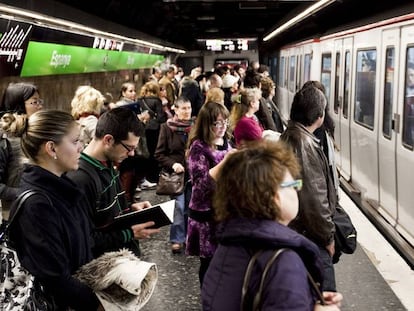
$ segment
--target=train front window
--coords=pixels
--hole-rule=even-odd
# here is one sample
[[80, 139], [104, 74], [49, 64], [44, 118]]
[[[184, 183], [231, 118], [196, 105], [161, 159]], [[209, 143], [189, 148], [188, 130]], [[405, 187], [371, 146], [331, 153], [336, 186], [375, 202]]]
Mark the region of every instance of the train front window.
[[355, 97], [354, 118], [356, 122], [370, 129], [374, 129], [375, 101], [376, 79], [376, 68], [377, 54], [376, 50], [365, 50], [363, 51], [358, 51], [357, 56], [357, 64], [355, 90]]
[[409, 149], [413, 149], [414, 139], [414, 47], [408, 47], [406, 55], [406, 59], [405, 90], [405, 97], [403, 113], [403, 121], [402, 138], [404, 146], [408, 147]]
[[389, 47], [386, 51], [385, 69], [386, 68], [384, 80], [384, 92], [383, 113], [382, 128], [384, 137], [391, 139], [392, 119], [393, 92], [394, 88], [394, 79], [395, 57], [395, 47]]

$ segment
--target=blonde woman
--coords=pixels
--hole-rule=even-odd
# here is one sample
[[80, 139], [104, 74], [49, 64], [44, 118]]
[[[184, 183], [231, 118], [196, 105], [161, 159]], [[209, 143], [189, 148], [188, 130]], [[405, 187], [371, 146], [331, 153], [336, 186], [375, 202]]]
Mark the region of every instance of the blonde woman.
[[90, 86], [85, 85], [78, 87], [73, 98], [71, 102], [72, 111], [72, 115], [78, 122], [81, 126], [81, 131], [80, 140], [83, 146], [86, 146], [92, 139], [94, 137], [96, 125], [105, 100], [105, 98], [101, 93], [101, 92]]
[[205, 99], [205, 103], [212, 102], [213, 102], [225, 105], [224, 104], [224, 95], [225, 97], [224, 91], [220, 88], [210, 88], [206, 93]]
[[234, 103], [232, 109], [230, 119], [231, 128], [233, 131], [236, 146], [240, 146], [244, 142], [258, 140], [262, 138], [263, 130], [255, 114], [259, 108], [261, 95], [261, 90], [257, 88], [247, 88], [239, 92], [241, 93], [233, 98]]
[[91, 288], [75, 279], [73, 275], [78, 268], [90, 261], [93, 257], [92, 253], [91, 230], [84, 202], [85, 198], [78, 186], [66, 177], [66, 172], [78, 169], [80, 153], [82, 149], [79, 139], [79, 127], [72, 116], [66, 112], [49, 110], [35, 112], [25, 121], [26, 116], [15, 115], [8, 120], [10, 125], [16, 124], [11, 131], [17, 136], [21, 137], [22, 150], [31, 161], [24, 168], [20, 183], [20, 193], [31, 188], [44, 195], [36, 194], [29, 197], [24, 203], [10, 232], [10, 237], [14, 244], [20, 261], [23, 267], [27, 269], [44, 288], [44, 294], [50, 302], [53, 298], [56, 304], [56, 310], [103, 310], [96, 296]]

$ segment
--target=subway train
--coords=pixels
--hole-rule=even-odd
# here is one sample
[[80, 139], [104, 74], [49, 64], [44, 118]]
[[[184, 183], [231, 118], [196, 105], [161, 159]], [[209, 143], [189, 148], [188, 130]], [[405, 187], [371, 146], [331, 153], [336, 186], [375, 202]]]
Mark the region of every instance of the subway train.
[[414, 12], [361, 25], [281, 47], [270, 63], [277, 64], [274, 76], [277, 87], [277, 101], [284, 116], [288, 119], [290, 107], [295, 92], [308, 80], [319, 80], [325, 87], [330, 112], [335, 122], [335, 141], [337, 148], [336, 159], [342, 187], [360, 207], [368, 217], [389, 240], [413, 269], [414, 265], [414, 96]]

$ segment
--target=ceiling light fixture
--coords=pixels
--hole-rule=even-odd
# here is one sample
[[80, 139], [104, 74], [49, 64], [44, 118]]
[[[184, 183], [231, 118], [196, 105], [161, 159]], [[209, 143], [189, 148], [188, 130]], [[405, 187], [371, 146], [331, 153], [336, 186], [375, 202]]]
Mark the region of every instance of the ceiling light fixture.
[[284, 31], [292, 26], [297, 23], [305, 19], [311, 15], [319, 11], [328, 6], [336, 1], [337, 0], [320, 0], [302, 12], [291, 19], [287, 22], [282, 25], [263, 38], [263, 41], [267, 41], [271, 39], [280, 33]]
[[215, 16], [198, 16], [197, 19], [199, 21], [213, 21], [215, 20]]
[[[53, 27], [51, 28], [84, 35], [91, 35], [93, 36], [98, 35], [106, 37], [113, 38], [146, 47], [157, 49], [161, 51], [168, 51], [178, 53], [185, 53], [185, 50], [177, 49], [172, 47], [164, 46], [135, 38], [131, 38], [116, 34], [110, 33], [72, 22], [57, 18], [53, 18], [42, 14], [24, 10], [20, 8], [16, 8], [4, 5], [0, 5], [0, 14], [4, 17], [9, 15], [5, 15], [10, 13], [13, 19], [16, 17], [25, 18], [37, 24], [44, 25], [44, 27]], [[7, 13], [3, 14], [3, 12]]]

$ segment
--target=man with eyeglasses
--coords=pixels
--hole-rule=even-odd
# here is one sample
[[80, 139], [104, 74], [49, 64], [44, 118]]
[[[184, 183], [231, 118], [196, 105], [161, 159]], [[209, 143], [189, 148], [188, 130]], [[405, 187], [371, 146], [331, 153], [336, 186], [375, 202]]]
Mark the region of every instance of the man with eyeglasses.
[[303, 182], [296, 182], [290, 185], [302, 189], [298, 192], [299, 202], [299, 211], [297, 217], [288, 225], [293, 229], [304, 235], [318, 245], [324, 267], [324, 276], [323, 291], [336, 291], [335, 274], [332, 259], [335, 251], [334, 238], [335, 226], [332, 219], [336, 203], [336, 193], [329, 169], [329, 165], [317, 138], [312, 133], [323, 124], [325, 108], [327, 103], [325, 95], [318, 89], [312, 86], [302, 88], [296, 93], [292, 104], [289, 123], [285, 132], [281, 135], [280, 139], [292, 147], [301, 165], [301, 175]]
[[85, 191], [87, 200], [86, 204], [89, 215], [95, 228], [94, 233], [95, 246], [93, 250], [96, 257], [106, 251], [115, 250], [126, 247], [133, 251], [136, 255], [140, 255], [138, 239], [147, 238], [152, 234], [159, 232], [159, 229], [150, 229], [154, 222], [148, 222], [134, 225], [127, 229], [107, 232], [103, 229], [111, 223], [115, 217], [122, 213], [132, 210], [137, 210], [151, 206], [148, 201], [130, 204], [127, 200], [120, 184], [119, 173], [114, 167], [115, 163], [120, 163], [129, 156], [133, 156], [139, 141], [140, 136], [144, 135], [144, 129], [134, 113], [129, 109], [118, 107], [102, 114], [98, 120], [94, 137], [81, 154], [79, 169], [67, 175]]

